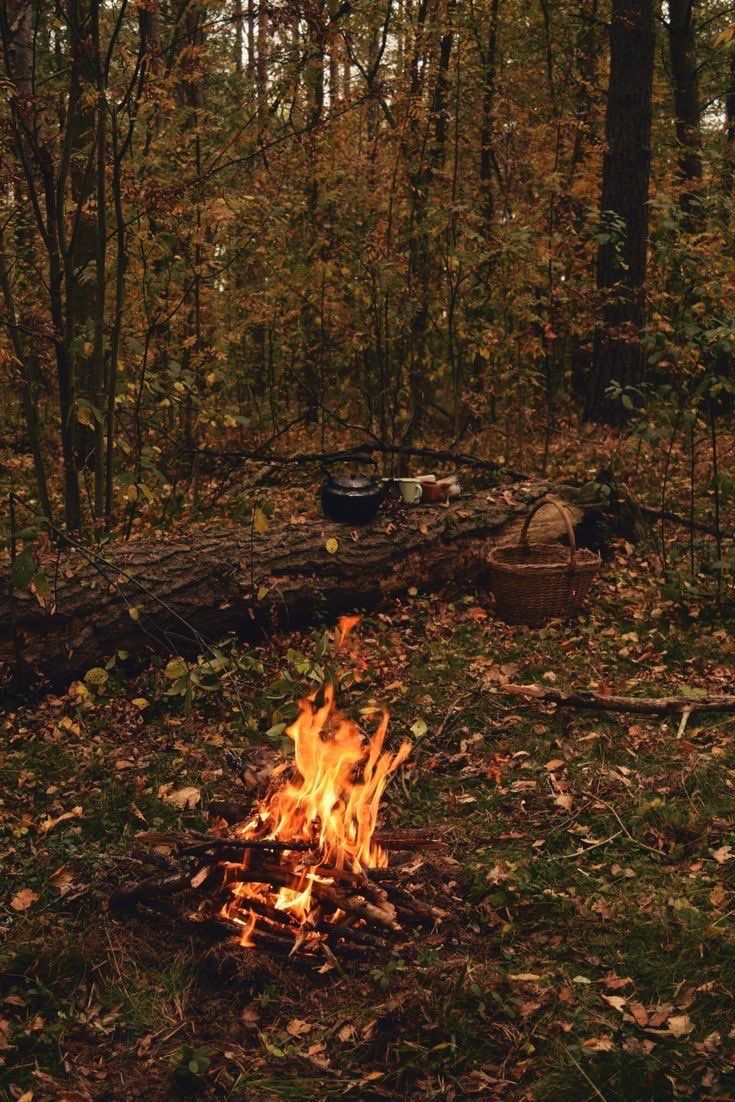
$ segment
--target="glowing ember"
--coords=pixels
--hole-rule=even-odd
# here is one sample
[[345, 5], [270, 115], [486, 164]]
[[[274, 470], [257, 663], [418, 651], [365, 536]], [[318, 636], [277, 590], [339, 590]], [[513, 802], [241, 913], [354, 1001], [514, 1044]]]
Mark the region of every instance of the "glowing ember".
[[[253, 880], [232, 883], [232, 895], [220, 913], [242, 927], [241, 945], [253, 945], [253, 928], [273, 927], [267, 913], [281, 912], [293, 921], [301, 938], [313, 938], [319, 921], [336, 922], [345, 917], [343, 911], [333, 910], [322, 919], [319, 898], [340, 880], [339, 872], [359, 874], [362, 870], [387, 865], [386, 855], [373, 840], [381, 798], [389, 775], [407, 758], [411, 743], [405, 742], [395, 754], [383, 749], [389, 717], [384, 713], [375, 733], [368, 739], [353, 721], [336, 710], [332, 685], [325, 687], [322, 704], [315, 694], [301, 701], [297, 718], [286, 732], [294, 744], [294, 775], [288, 779], [281, 770], [278, 784], [261, 804], [251, 820], [235, 828], [235, 837], [244, 840], [272, 840], [295, 845], [280, 855], [280, 877], [284, 886], [273, 886], [274, 875], [266, 882], [257, 881], [257, 865], [252, 868]], [[229, 864], [234, 879], [248, 870], [253, 854], [246, 849], [241, 865]], [[351, 625], [340, 634], [342, 643]]]

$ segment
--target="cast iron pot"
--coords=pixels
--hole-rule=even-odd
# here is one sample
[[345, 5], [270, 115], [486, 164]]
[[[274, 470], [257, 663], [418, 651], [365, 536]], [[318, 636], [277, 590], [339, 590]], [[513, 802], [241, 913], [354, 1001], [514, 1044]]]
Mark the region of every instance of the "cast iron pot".
[[[324, 513], [331, 519], [340, 522], [358, 525], [367, 523], [375, 517], [388, 492], [388, 482], [380, 484], [368, 476], [350, 473], [344, 474], [333, 474], [323, 465], [324, 479], [321, 490], [321, 500]], [[357, 458], [357, 462], [369, 463], [375, 470], [378, 466], [371, 457]]]

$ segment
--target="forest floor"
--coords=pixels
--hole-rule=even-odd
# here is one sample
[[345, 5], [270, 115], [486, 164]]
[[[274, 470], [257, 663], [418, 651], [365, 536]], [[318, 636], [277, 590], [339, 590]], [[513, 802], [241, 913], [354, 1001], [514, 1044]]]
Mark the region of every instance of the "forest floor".
[[[414, 740], [414, 766], [388, 788], [383, 804], [391, 825], [445, 824], [460, 906], [450, 936], [421, 936], [408, 952], [376, 957], [368, 969], [320, 974], [282, 967], [254, 987], [218, 973], [204, 948], [178, 927], [109, 914], [106, 903], [116, 884], [136, 873], [131, 853], [137, 831], [162, 827], [205, 828], [208, 799], [232, 795], [237, 783], [224, 762], [225, 748], [276, 761], [284, 743], [282, 728], [301, 692], [323, 677], [324, 630], [275, 638], [250, 651], [250, 674], [190, 700], [168, 694], [164, 662], [130, 679], [113, 669], [102, 694], [81, 695], [78, 686], [5, 715], [0, 756], [0, 918], [4, 939], [0, 957], [0, 1092], [12, 1099], [166, 1099], [191, 1095], [249, 1100], [355, 1098], [615, 1099], [732, 1098], [735, 1094], [735, 943], [733, 925], [735, 717], [660, 719], [558, 711], [504, 695], [503, 680], [644, 694], [730, 689], [735, 648], [725, 620], [665, 599], [653, 558], [619, 541], [614, 564], [603, 571], [590, 613], [575, 622], [534, 631], [500, 624], [482, 591], [413, 597], [361, 622], [349, 654], [338, 661], [340, 703], [352, 716], [376, 700], [391, 711], [390, 738]], [[179, 810], [169, 797], [183, 788], [195, 789], [201, 801], [194, 810]]]

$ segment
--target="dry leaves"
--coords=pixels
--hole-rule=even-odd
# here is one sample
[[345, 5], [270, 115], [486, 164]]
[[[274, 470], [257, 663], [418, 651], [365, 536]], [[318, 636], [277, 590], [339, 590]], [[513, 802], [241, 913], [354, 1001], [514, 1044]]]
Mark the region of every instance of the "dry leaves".
[[60, 823], [66, 821], [77, 818], [83, 817], [83, 808], [80, 806], [76, 806], [69, 811], [54, 818], [49, 817], [42, 821], [40, 825], [40, 829], [43, 833], [47, 833]]
[[167, 803], [180, 810], [190, 810], [195, 808], [199, 805], [201, 798], [201, 792], [197, 787], [191, 786], [185, 786], [179, 789], [173, 790], [173, 781], [160, 786], [158, 790], [158, 796]]
[[27, 887], [19, 890], [13, 898], [10, 903], [11, 908], [18, 912], [26, 911], [39, 897], [38, 893]]

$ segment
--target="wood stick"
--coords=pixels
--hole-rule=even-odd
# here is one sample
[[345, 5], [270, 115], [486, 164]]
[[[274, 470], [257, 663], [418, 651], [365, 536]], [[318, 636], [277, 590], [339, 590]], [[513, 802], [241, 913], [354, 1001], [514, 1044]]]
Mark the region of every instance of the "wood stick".
[[730, 713], [735, 712], [735, 694], [707, 694], [703, 696], [675, 696], [656, 698], [643, 698], [614, 695], [605, 695], [587, 691], [577, 691], [567, 692], [530, 685], [506, 684], [501, 687], [507, 693], [555, 704], [560, 707], [569, 707], [602, 711], [668, 715], [697, 712], [713, 712]]
[[398, 886], [390, 884], [387, 888], [388, 897], [398, 910], [399, 916], [405, 912], [422, 922], [435, 923], [445, 916], [441, 911], [415, 899], [409, 892]]
[[387, 948], [388, 943], [383, 936], [361, 928], [356, 928], [345, 923], [331, 924], [322, 919], [317, 926], [318, 931], [323, 933], [330, 939], [343, 939], [354, 943], [371, 946], [375, 948]]
[[[363, 919], [369, 923], [375, 923], [387, 929], [400, 930], [394, 906], [388, 902], [382, 905], [350, 895], [344, 895], [333, 888], [318, 881], [312, 881], [312, 896], [333, 910], [339, 909]], [[303, 890], [306, 882], [306, 878], [269, 864], [261, 864], [256, 868], [241, 869], [237, 868], [227, 870], [231, 883], [242, 882], [268, 883], [276, 887], [285, 887], [297, 891]]]
[[300, 852], [307, 852], [312, 848], [309, 842], [301, 841], [284, 841], [273, 839], [258, 839], [218, 838], [213, 836], [210, 840], [202, 841], [198, 840], [186, 845], [181, 846], [180, 853], [190, 855], [198, 855], [210, 851], [214, 852], [246, 850], [261, 851], [268, 853], [278, 853], [287, 851]]
[[295, 933], [297, 929], [297, 925], [289, 913], [273, 907], [268, 904], [253, 898], [243, 896], [236, 899], [236, 905], [240, 908], [250, 910], [255, 914], [265, 918], [274, 923], [291, 928]]
[[140, 901], [157, 897], [173, 895], [191, 888], [192, 879], [196, 874], [189, 871], [184, 871], [162, 877], [158, 876], [149, 877], [141, 881], [123, 883], [111, 896], [109, 904], [111, 910], [118, 911], [132, 909]]

